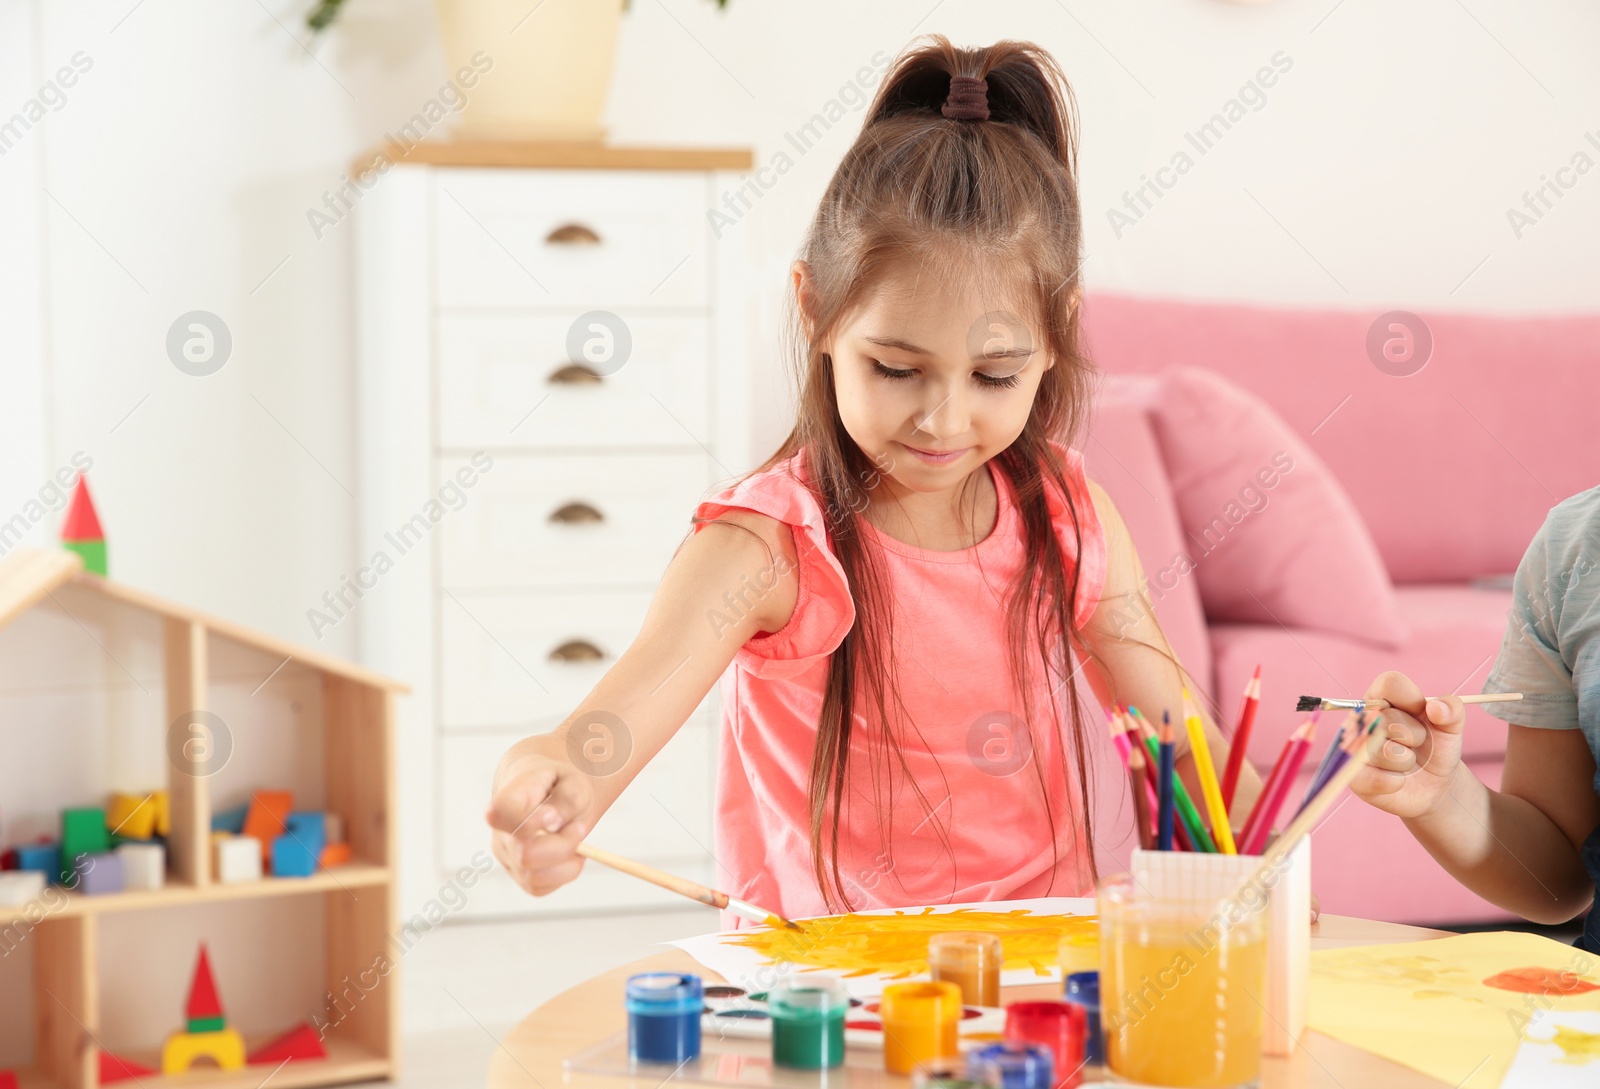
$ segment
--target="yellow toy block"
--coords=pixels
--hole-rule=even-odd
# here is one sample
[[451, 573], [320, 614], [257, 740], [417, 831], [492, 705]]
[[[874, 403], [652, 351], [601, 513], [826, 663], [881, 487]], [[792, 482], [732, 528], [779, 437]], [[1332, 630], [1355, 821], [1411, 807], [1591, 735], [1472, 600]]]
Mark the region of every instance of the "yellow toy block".
[[232, 1027], [200, 1033], [175, 1032], [166, 1039], [162, 1053], [162, 1073], [168, 1075], [187, 1072], [195, 1060], [202, 1057], [210, 1057], [223, 1070], [242, 1069], [246, 1063], [246, 1052], [242, 1037]]
[[136, 795], [113, 793], [104, 813], [107, 831], [128, 838], [149, 840], [156, 832], [158, 814], [155, 800], [152, 795]]
[[155, 810], [155, 833], [164, 837], [170, 835], [170, 811], [168, 790], [162, 789], [154, 792], [151, 796]]

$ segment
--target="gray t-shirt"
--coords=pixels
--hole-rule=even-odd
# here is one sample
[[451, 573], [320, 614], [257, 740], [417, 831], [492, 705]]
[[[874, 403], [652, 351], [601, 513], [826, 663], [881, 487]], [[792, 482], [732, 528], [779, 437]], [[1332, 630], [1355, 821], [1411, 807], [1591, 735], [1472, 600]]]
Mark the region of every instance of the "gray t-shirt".
[[[1512, 724], [1550, 729], [1581, 729], [1600, 766], [1600, 486], [1571, 497], [1553, 508], [1528, 548], [1514, 576], [1512, 609], [1499, 653], [1484, 686], [1485, 693], [1518, 691], [1524, 694], [1522, 701], [1482, 705], [1485, 711]], [[1600, 771], [1596, 771], [1595, 790], [1600, 794]]]

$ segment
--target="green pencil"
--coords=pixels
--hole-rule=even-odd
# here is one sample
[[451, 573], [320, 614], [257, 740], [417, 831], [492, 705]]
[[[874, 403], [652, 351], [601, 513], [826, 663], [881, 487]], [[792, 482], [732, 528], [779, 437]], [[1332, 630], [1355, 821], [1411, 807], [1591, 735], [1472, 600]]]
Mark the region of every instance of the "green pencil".
[[[1197, 850], [1206, 853], [1217, 853], [1217, 848], [1181, 780], [1174, 776], [1174, 798], [1176, 810]], [[1155, 737], [1141, 729], [1140, 734], [1153, 759], [1159, 761], [1159, 742]], [[1140, 718], [1144, 717], [1133, 711]]]

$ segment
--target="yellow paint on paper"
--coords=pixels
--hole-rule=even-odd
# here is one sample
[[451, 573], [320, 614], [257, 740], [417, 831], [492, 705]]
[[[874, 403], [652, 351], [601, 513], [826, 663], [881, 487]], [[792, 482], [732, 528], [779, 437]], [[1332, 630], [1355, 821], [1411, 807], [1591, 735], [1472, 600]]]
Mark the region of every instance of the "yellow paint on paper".
[[938, 913], [931, 906], [918, 912], [877, 915], [850, 914], [803, 921], [799, 931], [785, 929], [755, 930], [723, 938], [725, 944], [751, 947], [774, 963], [784, 962], [815, 968], [841, 971], [848, 976], [879, 974], [892, 980], [928, 971], [928, 939], [933, 934], [954, 931], [974, 931], [997, 934], [1002, 940], [1005, 969], [1033, 968], [1042, 977], [1055, 969], [1062, 940], [1070, 937], [1075, 944], [1097, 942], [1098, 916], [1034, 915], [1024, 908], [1002, 913], [967, 909]]
[[1514, 969], [1544, 968], [1563, 977], [1600, 983], [1600, 958], [1541, 936], [1515, 932], [1490, 932], [1411, 943], [1318, 951], [1312, 954], [1309, 1027], [1463, 1089], [1497, 1089], [1514, 1058], [1529, 1020], [1540, 1010], [1600, 1011], [1600, 990], [1579, 994], [1532, 994], [1488, 986], [1483, 981]]
[[1574, 1065], [1581, 1065], [1595, 1059], [1600, 1059], [1600, 1034], [1584, 1032], [1564, 1027], [1558, 1026], [1551, 1042], [1561, 1049], [1563, 1055], [1560, 1061]]

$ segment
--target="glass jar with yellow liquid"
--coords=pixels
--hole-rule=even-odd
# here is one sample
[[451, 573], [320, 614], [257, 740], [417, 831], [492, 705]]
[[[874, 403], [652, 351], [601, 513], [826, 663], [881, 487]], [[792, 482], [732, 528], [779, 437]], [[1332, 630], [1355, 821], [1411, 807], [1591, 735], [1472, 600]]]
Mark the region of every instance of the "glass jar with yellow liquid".
[[1099, 889], [1101, 1014], [1107, 1066], [1119, 1076], [1147, 1085], [1203, 1089], [1242, 1089], [1259, 1084], [1267, 951], [1266, 912], [1237, 900], [1191, 899], [1152, 896], [1125, 874], [1103, 880]]

